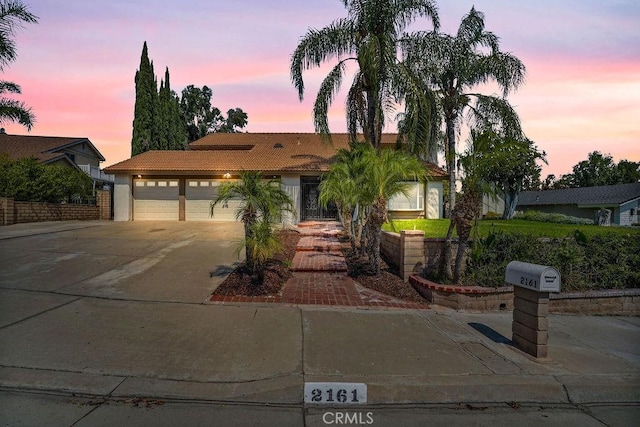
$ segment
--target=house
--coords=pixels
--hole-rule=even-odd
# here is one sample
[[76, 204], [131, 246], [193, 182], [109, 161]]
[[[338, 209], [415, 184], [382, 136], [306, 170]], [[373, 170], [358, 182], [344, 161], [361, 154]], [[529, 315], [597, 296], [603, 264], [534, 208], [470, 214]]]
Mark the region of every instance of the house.
[[550, 213], [559, 213], [580, 218], [597, 219], [598, 211], [607, 209], [611, 211], [611, 223], [621, 225], [630, 225], [640, 223], [638, 212], [640, 208], [640, 183], [625, 184], [540, 191], [528, 191], [520, 193], [517, 210], [521, 211], [534, 210]]
[[[323, 142], [319, 135], [304, 133], [214, 133], [190, 144], [188, 151], [148, 151], [106, 168], [107, 172], [115, 175], [114, 203], [114, 219], [118, 221], [145, 220], [216, 221], [235, 220], [235, 214], [239, 201], [218, 205], [210, 216], [210, 203], [216, 196], [220, 183], [238, 179], [241, 171], [261, 171], [265, 177], [280, 179], [284, 190], [290, 195], [296, 206], [296, 217], [286, 218], [287, 222], [296, 223], [307, 220], [334, 219], [337, 213], [333, 210], [324, 208], [318, 201], [318, 187], [323, 173], [327, 172], [338, 148], [348, 148], [348, 134], [333, 134], [330, 142]], [[389, 202], [390, 213], [396, 217], [414, 217], [442, 218], [442, 181], [447, 174], [435, 165], [425, 164], [432, 178], [426, 185], [419, 182], [410, 183], [408, 198], [401, 194]], [[384, 134], [383, 144], [395, 144], [396, 135]]]
[[24, 135], [8, 135], [3, 128], [0, 132], [0, 155], [4, 154], [15, 160], [32, 157], [44, 164], [61, 165], [77, 168], [83, 171], [93, 179], [95, 186], [101, 186], [113, 183], [113, 177], [102, 172], [100, 168], [100, 162], [106, 161], [104, 157], [88, 138], [38, 136]]

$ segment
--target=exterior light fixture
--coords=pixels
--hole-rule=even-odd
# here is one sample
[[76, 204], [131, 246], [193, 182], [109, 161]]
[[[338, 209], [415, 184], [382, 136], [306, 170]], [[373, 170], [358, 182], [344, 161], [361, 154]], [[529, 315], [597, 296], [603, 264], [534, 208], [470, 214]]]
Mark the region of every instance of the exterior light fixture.
[[223, 175], [225, 179], [229, 179], [231, 176], [231, 174], [227, 172], [228, 173], [226, 173]]
[[138, 174], [137, 177], [138, 179], [142, 178], [142, 175]]

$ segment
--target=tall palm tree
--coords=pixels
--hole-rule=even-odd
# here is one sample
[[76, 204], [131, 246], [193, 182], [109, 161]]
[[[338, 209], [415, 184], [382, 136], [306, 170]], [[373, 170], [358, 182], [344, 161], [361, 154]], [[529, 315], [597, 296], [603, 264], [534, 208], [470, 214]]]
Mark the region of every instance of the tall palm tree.
[[304, 93], [303, 71], [317, 66], [336, 57], [338, 62], [322, 82], [314, 104], [314, 123], [316, 131], [322, 135], [329, 136], [328, 109], [339, 90], [348, 64], [354, 62], [358, 67], [349, 90], [346, 103], [348, 128], [353, 141], [361, 128], [367, 142], [375, 148], [379, 148], [386, 112], [390, 110], [394, 101], [402, 98], [410, 84], [410, 79], [406, 74], [407, 68], [399, 66], [398, 49], [406, 27], [418, 17], [430, 18], [435, 29], [439, 27], [439, 21], [436, 5], [430, 0], [342, 0], [347, 12], [347, 17], [338, 19], [320, 30], [310, 29], [302, 39], [292, 55], [290, 70], [291, 79], [302, 101]]
[[[15, 40], [14, 41], [16, 29], [20, 27], [22, 23], [37, 23], [37, 17], [29, 12], [28, 8], [18, 0], [11, 1], [7, 0], [0, 0], [0, 71], [3, 71], [5, 67], [16, 59], [17, 55]], [[24, 126], [30, 130], [35, 120], [33, 113], [25, 104], [2, 96], [7, 93], [21, 94], [20, 87], [15, 83], [4, 81], [0, 81], [0, 123], [6, 121], [17, 122]]]
[[215, 207], [218, 203], [236, 199], [241, 201], [235, 217], [242, 222], [244, 227], [246, 262], [247, 267], [252, 273], [262, 265], [259, 261], [256, 266], [256, 259], [260, 261], [262, 255], [261, 250], [256, 250], [256, 243], [265, 242], [271, 244], [269, 240], [262, 235], [255, 237], [256, 232], [265, 233], [265, 228], [258, 228], [258, 223], [260, 222], [269, 226], [280, 220], [285, 212], [295, 213], [294, 203], [286, 192], [282, 189], [278, 180], [264, 180], [261, 172], [253, 171], [243, 171], [240, 176], [240, 181], [236, 182], [223, 183], [220, 187], [216, 198], [211, 202], [210, 213], [213, 217]]
[[[421, 75], [423, 80], [436, 93], [445, 124], [446, 132], [445, 152], [449, 177], [449, 208], [451, 212], [455, 205], [456, 183], [456, 139], [464, 112], [469, 113], [470, 122], [477, 129], [497, 127], [510, 136], [519, 137], [521, 133], [519, 118], [506, 99], [509, 92], [524, 83], [525, 65], [512, 54], [500, 51], [498, 37], [485, 30], [484, 14], [472, 7], [470, 11], [462, 20], [455, 37], [435, 31], [426, 33], [417, 33], [404, 40], [405, 64], [416, 74]], [[492, 96], [471, 92], [478, 86], [491, 81], [496, 82], [502, 91], [502, 96]]]

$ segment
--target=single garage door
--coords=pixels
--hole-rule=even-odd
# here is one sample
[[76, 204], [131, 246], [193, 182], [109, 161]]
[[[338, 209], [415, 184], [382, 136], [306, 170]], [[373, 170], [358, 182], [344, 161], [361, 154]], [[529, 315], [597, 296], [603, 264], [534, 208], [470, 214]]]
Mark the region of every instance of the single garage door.
[[209, 180], [187, 180], [185, 192], [185, 219], [188, 221], [236, 221], [236, 212], [240, 204], [240, 200], [230, 200], [225, 203], [221, 202], [217, 204], [214, 210], [213, 216], [210, 215], [210, 204], [217, 196], [217, 191], [221, 181]]
[[135, 180], [134, 191], [134, 220], [179, 220], [179, 191], [178, 180], [158, 179], [140, 179]]

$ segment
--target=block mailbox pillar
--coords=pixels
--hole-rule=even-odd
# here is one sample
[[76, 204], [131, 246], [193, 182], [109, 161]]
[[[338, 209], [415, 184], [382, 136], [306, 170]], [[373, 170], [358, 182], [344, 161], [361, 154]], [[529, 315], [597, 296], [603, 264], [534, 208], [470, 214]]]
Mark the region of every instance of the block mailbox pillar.
[[512, 341], [520, 349], [536, 358], [546, 358], [548, 354], [548, 322], [549, 292], [560, 292], [560, 274], [555, 268], [516, 261], [512, 261], [506, 266], [505, 281], [514, 286], [514, 304], [512, 328]]

